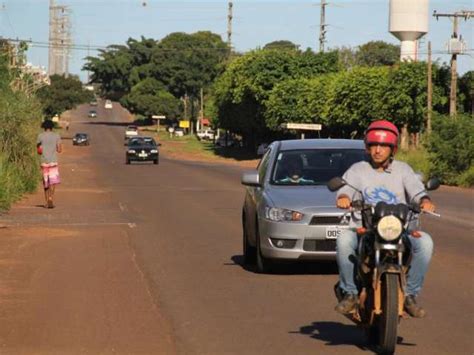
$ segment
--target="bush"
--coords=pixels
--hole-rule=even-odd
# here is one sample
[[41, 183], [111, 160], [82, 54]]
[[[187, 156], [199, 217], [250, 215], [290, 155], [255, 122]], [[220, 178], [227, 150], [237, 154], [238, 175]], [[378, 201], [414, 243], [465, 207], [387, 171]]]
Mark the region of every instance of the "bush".
[[471, 166], [468, 170], [464, 172], [458, 177], [457, 181], [457, 185], [465, 187], [474, 187], [474, 166]]
[[13, 93], [7, 87], [0, 90], [0, 209], [4, 210], [9, 208], [11, 203], [20, 198], [24, 193], [33, 191], [36, 189], [39, 179], [39, 164], [35, 147], [37, 134], [39, 130], [42, 115], [40, 105], [37, 100], [28, 97], [21, 93]]
[[421, 149], [417, 150], [411, 150], [405, 151], [399, 150], [396, 156], [396, 159], [400, 160], [405, 162], [411, 166], [415, 172], [419, 172], [423, 174], [425, 181], [429, 178], [431, 174], [430, 163], [428, 154], [425, 149]]
[[439, 115], [434, 117], [433, 122], [433, 131], [428, 140], [427, 148], [431, 167], [431, 173], [440, 177], [445, 184], [455, 185], [461, 180], [463, 184], [467, 183], [472, 175], [472, 165], [474, 153], [474, 122], [473, 118], [467, 115], [459, 115], [455, 118]]

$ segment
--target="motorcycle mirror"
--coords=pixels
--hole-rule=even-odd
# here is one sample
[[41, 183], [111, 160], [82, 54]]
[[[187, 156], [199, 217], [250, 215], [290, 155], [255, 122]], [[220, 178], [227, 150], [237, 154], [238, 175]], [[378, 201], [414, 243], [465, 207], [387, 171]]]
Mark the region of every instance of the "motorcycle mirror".
[[334, 192], [338, 190], [347, 184], [347, 182], [343, 179], [340, 177], [333, 177], [327, 184], [327, 186], [330, 191]]
[[440, 187], [441, 183], [438, 177], [433, 177], [426, 182], [425, 186], [428, 191], [429, 189], [429, 191], [438, 189]]

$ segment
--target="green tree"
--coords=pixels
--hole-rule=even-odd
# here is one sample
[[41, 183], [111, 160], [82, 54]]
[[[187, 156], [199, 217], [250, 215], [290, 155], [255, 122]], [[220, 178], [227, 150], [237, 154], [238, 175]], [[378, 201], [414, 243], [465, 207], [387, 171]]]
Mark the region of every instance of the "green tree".
[[299, 50], [299, 46], [290, 41], [286, 40], [280, 40], [278, 41], [274, 41], [267, 44], [262, 48], [265, 50]]
[[329, 125], [328, 118], [329, 112], [328, 99], [331, 97], [338, 74], [327, 74], [308, 79], [303, 78], [287, 80], [280, 83], [275, 86], [270, 95], [266, 105], [265, 118], [267, 126], [274, 131], [283, 123], [317, 123], [323, 125], [323, 134], [329, 134]]
[[[427, 95], [427, 70], [426, 63], [420, 62], [415, 63], [401, 63], [398, 67], [391, 69], [388, 79], [388, 85], [382, 99], [387, 117], [389, 118], [400, 127], [402, 127], [402, 147], [408, 148], [408, 132], [416, 133], [423, 130], [426, 115]], [[433, 106], [438, 105], [440, 98], [439, 91], [436, 87], [433, 91]]]
[[102, 93], [109, 98], [118, 99], [124, 95], [130, 90], [129, 79], [130, 74], [133, 67], [133, 57], [127, 46], [119, 45], [113, 45], [104, 50], [100, 51], [99, 57], [86, 57], [87, 62], [82, 69], [92, 72], [90, 82], [100, 84]]
[[45, 115], [51, 117], [56, 114], [60, 114], [65, 111], [74, 108], [79, 104], [87, 102], [93, 98], [93, 94], [89, 91], [84, 90], [81, 82], [78, 77], [72, 76], [67, 77], [58, 75], [53, 75], [51, 78], [51, 84], [40, 89], [36, 94], [43, 107], [43, 111]]
[[360, 46], [355, 54], [356, 64], [363, 66], [369, 66], [392, 65], [398, 62], [400, 58], [400, 47], [383, 41], [371, 41]]
[[162, 39], [154, 49], [151, 59], [153, 76], [164, 84], [169, 91], [179, 98], [187, 95], [196, 99], [199, 95], [200, 89], [209, 87], [216, 77], [221, 71], [223, 63], [227, 55], [228, 49], [226, 43], [222, 41], [220, 36], [207, 31], [202, 31], [193, 34], [177, 33], [173, 33]]
[[473, 102], [474, 98], [474, 71], [468, 71], [460, 78], [459, 83], [459, 87], [458, 85], [459, 91], [460, 105], [463, 111], [463, 112], [473, 114], [473, 110], [474, 104]]
[[345, 137], [354, 136], [361, 137], [365, 129], [371, 121], [384, 117], [384, 105], [383, 96], [387, 86], [389, 72], [389, 68], [385, 67], [355, 67], [351, 71], [341, 72], [334, 77], [333, 88], [332, 92], [328, 99], [328, 113], [327, 121], [332, 131], [339, 132], [339, 136]]
[[474, 120], [468, 115], [459, 115], [454, 119], [445, 115], [435, 115], [433, 121], [433, 130], [428, 142], [427, 148], [429, 153], [431, 165], [430, 173], [437, 176], [441, 177], [443, 181], [448, 184], [456, 184], [462, 175], [470, 172], [471, 184], [474, 177], [472, 174], [474, 155]]
[[122, 99], [121, 103], [129, 109], [133, 113], [137, 113], [143, 116], [148, 117], [155, 115], [164, 115], [168, 118], [173, 119], [178, 118], [182, 109], [180, 100], [176, 98], [170, 93], [166, 91], [164, 85], [155, 79], [151, 78], [147, 78], [136, 85], [131, 89], [131, 92]]
[[274, 86], [279, 83], [289, 79], [293, 79], [316, 76], [324, 73], [338, 71], [338, 65], [337, 53], [333, 52], [317, 54], [310, 52], [257, 50], [248, 53], [230, 63], [226, 71], [217, 81], [215, 87], [216, 106], [220, 127], [228, 129], [243, 136], [245, 143], [249, 146], [253, 146], [260, 137], [267, 134], [269, 129], [265, 120], [265, 111], [267, 107], [267, 101]]

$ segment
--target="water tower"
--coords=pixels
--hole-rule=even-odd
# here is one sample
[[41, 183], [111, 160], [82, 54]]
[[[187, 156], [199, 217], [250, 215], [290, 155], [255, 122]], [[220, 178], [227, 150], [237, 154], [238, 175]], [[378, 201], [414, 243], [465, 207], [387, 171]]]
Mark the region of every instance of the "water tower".
[[390, 0], [389, 30], [391, 34], [398, 38], [401, 42], [401, 60], [413, 61], [417, 61], [417, 40], [428, 32], [429, 6], [429, 0]]

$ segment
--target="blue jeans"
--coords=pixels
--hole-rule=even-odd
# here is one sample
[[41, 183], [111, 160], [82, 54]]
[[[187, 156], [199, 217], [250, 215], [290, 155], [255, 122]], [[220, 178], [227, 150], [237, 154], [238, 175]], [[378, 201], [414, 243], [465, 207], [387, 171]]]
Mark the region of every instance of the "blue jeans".
[[[407, 286], [406, 295], [417, 296], [423, 286], [424, 278], [428, 268], [433, 252], [433, 242], [429, 234], [423, 232], [419, 232], [423, 235], [419, 239], [409, 236], [412, 252], [412, 259], [410, 269], [407, 278]], [[355, 231], [351, 230], [345, 230], [337, 240], [337, 262], [339, 270], [339, 287], [347, 293], [352, 294], [358, 294], [358, 290], [355, 283], [355, 269], [354, 258], [356, 254], [358, 239]]]

